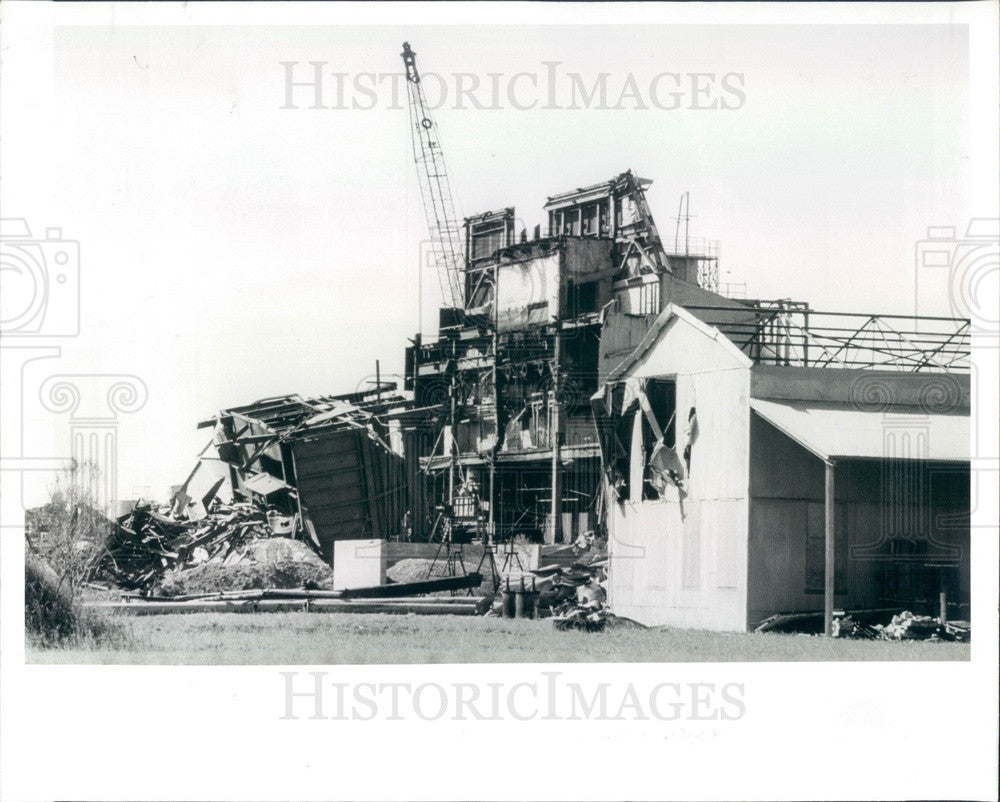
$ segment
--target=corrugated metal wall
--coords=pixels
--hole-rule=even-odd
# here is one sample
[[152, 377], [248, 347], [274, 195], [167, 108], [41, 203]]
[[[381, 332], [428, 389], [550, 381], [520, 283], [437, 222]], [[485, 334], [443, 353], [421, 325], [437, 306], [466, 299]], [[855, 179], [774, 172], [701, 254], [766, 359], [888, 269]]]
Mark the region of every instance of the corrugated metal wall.
[[342, 539], [386, 538], [398, 536], [408, 504], [407, 477], [404, 459], [387, 452], [369, 438], [366, 431], [353, 429], [327, 433], [293, 442], [293, 449], [299, 495], [305, 513], [312, 523], [325, 558], [332, 559], [332, 541]]

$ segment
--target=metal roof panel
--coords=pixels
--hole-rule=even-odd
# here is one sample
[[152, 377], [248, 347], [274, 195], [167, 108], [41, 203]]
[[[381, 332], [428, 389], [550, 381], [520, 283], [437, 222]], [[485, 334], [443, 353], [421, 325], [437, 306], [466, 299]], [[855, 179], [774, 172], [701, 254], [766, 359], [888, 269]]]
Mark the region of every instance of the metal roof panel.
[[915, 459], [946, 462], [968, 462], [970, 458], [970, 417], [966, 414], [918, 414], [859, 410], [847, 404], [820, 404], [782, 403], [760, 399], [750, 399], [750, 406], [759, 415], [805, 448], [826, 461], [842, 459]]

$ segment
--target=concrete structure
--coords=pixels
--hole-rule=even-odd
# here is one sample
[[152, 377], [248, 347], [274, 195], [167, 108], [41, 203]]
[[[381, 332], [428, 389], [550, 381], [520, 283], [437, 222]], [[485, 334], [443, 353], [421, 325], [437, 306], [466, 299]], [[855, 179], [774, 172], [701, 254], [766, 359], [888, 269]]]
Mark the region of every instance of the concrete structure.
[[334, 573], [333, 590], [341, 590], [385, 585], [386, 580], [387, 558], [386, 541], [379, 539], [365, 540], [338, 540], [334, 542], [333, 569]]
[[[725, 309], [702, 310], [700, 315], [670, 304], [657, 318], [630, 355], [611, 371], [593, 401], [603, 452], [610, 561], [609, 601], [614, 612], [643, 622], [739, 632], [774, 613], [849, 609], [937, 607], [940, 591], [947, 593], [953, 616], [969, 617], [969, 379], [963, 372], [961, 345], [932, 370], [911, 348], [845, 334], [834, 337], [863, 362], [880, 360], [881, 369], [831, 361], [836, 349], [818, 333], [796, 339], [797, 328], [785, 316], [781, 329], [762, 337], [770, 311], [749, 322]], [[943, 332], [926, 335], [928, 352], [939, 356], [956, 337]], [[898, 366], [912, 363], [922, 369], [901, 372]]]

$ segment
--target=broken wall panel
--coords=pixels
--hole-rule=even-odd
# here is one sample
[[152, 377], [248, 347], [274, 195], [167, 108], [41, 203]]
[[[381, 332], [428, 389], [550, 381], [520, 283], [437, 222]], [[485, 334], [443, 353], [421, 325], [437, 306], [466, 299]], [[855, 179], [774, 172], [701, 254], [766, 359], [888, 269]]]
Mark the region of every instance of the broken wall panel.
[[564, 252], [563, 267], [565, 276], [571, 280], [596, 280], [609, 272], [614, 266], [612, 255], [614, 244], [612, 239], [586, 239], [566, 238], [562, 244]]
[[492, 305], [494, 277], [493, 273], [494, 255], [497, 250], [513, 244], [514, 240], [514, 207], [509, 207], [502, 210], [487, 212], [465, 220], [466, 242], [466, 268], [465, 272], [466, 290], [466, 308], [471, 309]]
[[[405, 521], [411, 494], [421, 492], [421, 486], [407, 473], [406, 438], [399, 436], [403, 418], [419, 430], [433, 410], [415, 409], [411, 400], [378, 389], [375, 393], [305, 399], [295, 396], [266, 400], [217, 415], [215, 441], [220, 458], [228, 463], [234, 494], [244, 498], [259, 497], [271, 504], [283, 492], [292, 512], [301, 512], [303, 527], [318, 541], [325, 559], [331, 559], [334, 540], [398, 537], [408, 525]], [[409, 436], [410, 446], [416, 449], [424, 445]]]
[[610, 298], [612, 280], [615, 268], [612, 256], [614, 241], [607, 239], [584, 239], [569, 237], [560, 237], [513, 246], [498, 254], [499, 263], [496, 267], [496, 315], [498, 332], [511, 331], [540, 326], [570, 317], [599, 311], [600, 305]]
[[504, 332], [544, 325], [552, 322], [558, 317], [560, 288], [560, 256], [558, 251], [497, 267], [496, 310], [498, 331]]
[[313, 524], [325, 558], [332, 558], [332, 541], [345, 539], [385, 538], [398, 535], [408, 506], [408, 488], [405, 461], [396, 455], [379, 447], [361, 430], [352, 429], [292, 442], [298, 476], [298, 490], [302, 505]]

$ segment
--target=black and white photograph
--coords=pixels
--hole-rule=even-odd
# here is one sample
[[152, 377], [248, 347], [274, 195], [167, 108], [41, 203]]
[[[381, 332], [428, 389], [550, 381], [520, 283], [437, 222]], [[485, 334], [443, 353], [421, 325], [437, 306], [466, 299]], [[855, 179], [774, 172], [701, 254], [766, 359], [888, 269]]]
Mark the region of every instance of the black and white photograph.
[[1000, 204], [997, 2], [943, 3], [54, 3], [11, 0], [0, 5], [2, 480], [0, 798], [11, 799], [997, 799]]

